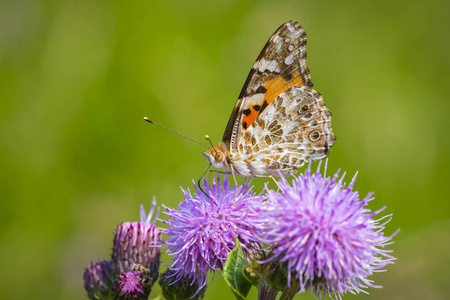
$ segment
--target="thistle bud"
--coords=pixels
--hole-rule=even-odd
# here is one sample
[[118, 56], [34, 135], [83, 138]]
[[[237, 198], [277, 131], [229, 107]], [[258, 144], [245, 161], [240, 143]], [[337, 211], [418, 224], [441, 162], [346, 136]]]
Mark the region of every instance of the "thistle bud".
[[112, 282], [112, 267], [110, 261], [98, 261], [94, 263], [92, 263], [85, 269], [84, 278], [84, 285], [90, 299], [97, 300], [101, 300], [112, 299], [110, 291]]
[[175, 270], [169, 269], [162, 273], [158, 283], [161, 287], [163, 296], [168, 300], [198, 300], [203, 299], [206, 288], [206, 284], [207, 277], [206, 273], [202, 274], [201, 273], [197, 274], [187, 275], [181, 278], [177, 277]]

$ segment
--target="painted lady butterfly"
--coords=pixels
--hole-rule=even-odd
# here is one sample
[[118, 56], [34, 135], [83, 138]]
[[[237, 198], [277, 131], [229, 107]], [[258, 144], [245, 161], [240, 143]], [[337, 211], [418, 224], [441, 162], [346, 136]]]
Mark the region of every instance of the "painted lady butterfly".
[[307, 161], [324, 159], [328, 154], [336, 138], [332, 132], [331, 113], [324, 104], [321, 94], [314, 90], [309, 70], [305, 63], [306, 55], [306, 34], [302, 27], [295, 21], [289, 21], [281, 26], [270, 38], [255, 62], [241, 92], [231, 115], [221, 143], [208, 151], [203, 153], [211, 165], [245, 177], [266, 175], [273, 176], [279, 176], [279, 171], [285, 176], [293, 175]]

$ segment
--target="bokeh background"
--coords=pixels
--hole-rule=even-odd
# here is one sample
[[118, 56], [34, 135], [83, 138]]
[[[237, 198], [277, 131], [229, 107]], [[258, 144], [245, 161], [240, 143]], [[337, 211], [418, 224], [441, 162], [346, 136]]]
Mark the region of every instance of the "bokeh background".
[[[435, 0], [359, 1], [205, 1], [150, 1], [68, 1], [2, 0], [0, 4], [0, 299], [87, 299], [82, 280], [83, 269], [92, 261], [109, 258], [114, 227], [122, 221], [138, 221], [140, 203], [149, 208], [154, 195], [160, 204], [175, 207], [182, 199], [179, 187], [192, 188], [192, 179], [197, 180], [207, 164], [201, 153], [202, 147], [164, 131], [143, 121], [144, 115], [200, 141], [208, 133], [216, 144], [220, 141], [230, 113], [254, 60], [274, 30], [291, 18], [300, 22], [308, 34], [308, 63], [315, 86], [332, 112], [336, 142], [329, 157], [329, 174], [341, 168], [351, 174], [359, 171], [356, 187], [362, 195], [375, 190], [376, 200], [370, 203], [373, 210], [387, 205], [386, 213], [393, 213], [393, 220], [387, 225], [387, 235], [401, 228], [392, 246], [397, 262], [372, 278], [384, 289], [370, 289], [370, 295], [346, 295], [343, 299], [450, 299], [448, 286], [450, 275], [449, 126], [450, 35], [450, 2]], [[216, 276], [206, 295], [206, 299], [234, 299], [221, 277]], [[255, 189], [260, 191], [265, 180], [254, 179]], [[314, 299], [309, 295], [299, 295], [297, 299]], [[157, 297], [160, 289], [155, 288], [150, 296]], [[254, 288], [249, 298], [257, 299]]]

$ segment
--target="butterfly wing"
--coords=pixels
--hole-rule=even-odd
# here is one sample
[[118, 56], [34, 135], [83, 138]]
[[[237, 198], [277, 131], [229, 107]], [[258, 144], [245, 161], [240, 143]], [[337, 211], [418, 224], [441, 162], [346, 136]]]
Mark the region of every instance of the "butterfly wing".
[[231, 115], [224, 134], [222, 142], [231, 152], [237, 151], [238, 143], [243, 133], [251, 128], [252, 124], [282, 92], [293, 86], [302, 86], [313, 87], [310, 77], [310, 73], [305, 63], [306, 55], [306, 34], [301, 26], [295, 21], [289, 21], [278, 28], [268, 41], [255, 62], [249, 74]]
[[239, 142], [238, 150], [241, 155], [248, 163], [253, 174], [261, 174], [265, 173], [274, 176], [279, 176], [278, 171], [285, 175], [294, 174], [306, 161], [324, 159], [327, 155], [336, 138], [332, 132], [331, 113], [326, 107], [320, 94], [312, 88], [307, 86], [294, 86], [281, 93], [254, 122], [251, 128], [244, 132]]

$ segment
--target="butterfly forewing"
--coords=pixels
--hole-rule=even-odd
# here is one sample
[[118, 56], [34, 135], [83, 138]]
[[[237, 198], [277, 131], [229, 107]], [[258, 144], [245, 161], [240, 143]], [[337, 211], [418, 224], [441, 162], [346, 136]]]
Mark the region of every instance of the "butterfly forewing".
[[250, 72], [242, 90], [232, 113], [223, 137], [223, 141], [231, 150], [236, 150], [236, 141], [243, 131], [247, 130], [253, 122], [281, 92], [294, 85], [300, 85], [313, 86], [310, 77], [310, 73], [305, 63], [306, 55], [306, 34], [302, 27], [295, 21], [291, 21], [284, 24], [276, 30], [264, 47], [254, 64]]

